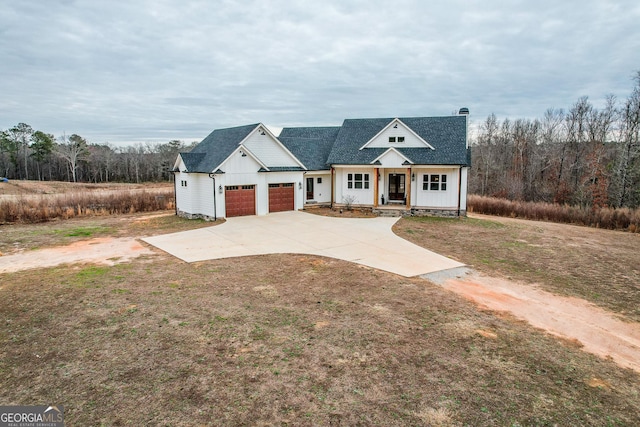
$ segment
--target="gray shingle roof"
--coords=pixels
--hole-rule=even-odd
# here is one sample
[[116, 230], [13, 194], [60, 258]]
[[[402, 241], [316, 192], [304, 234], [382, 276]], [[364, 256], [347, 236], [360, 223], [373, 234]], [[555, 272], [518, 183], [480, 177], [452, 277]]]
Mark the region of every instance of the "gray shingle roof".
[[340, 127], [300, 127], [298, 128], [283, 128], [278, 138], [287, 149], [303, 163], [308, 170], [328, 170], [327, 159], [340, 129]]
[[[400, 118], [400, 120], [436, 149], [408, 148], [394, 147], [415, 164], [467, 165], [466, 132], [466, 120], [464, 116], [447, 116], [443, 117], [424, 117]], [[376, 135], [395, 118], [381, 118], [379, 119], [348, 119], [344, 121], [328, 158], [327, 164], [369, 164], [388, 149], [382, 148], [367, 148], [360, 150], [362, 146]]]
[[186, 168], [189, 171], [196, 169], [198, 165], [205, 156], [205, 153], [198, 153], [188, 152], [186, 153], [180, 153]]
[[[207, 173], [211, 172], [216, 168], [237, 148], [239, 143], [247, 137], [259, 124], [253, 124], [238, 127], [215, 130], [204, 139], [188, 153], [182, 153], [181, 154], [189, 172], [194, 172]], [[188, 165], [185, 155], [190, 159]]]
[[[346, 119], [340, 127], [308, 127], [284, 128], [277, 139], [309, 170], [327, 170], [331, 164], [340, 165], [368, 165], [385, 152], [387, 148], [360, 148], [388, 125], [395, 118], [376, 118], [372, 119]], [[414, 165], [470, 165], [469, 151], [466, 147], [466, 116], [447, 116], [443, 117], [423, 117], [401, 118], [399, 119], [435, 149], [394, 147]], [[259, 124], [253, 124], [239, 127], [215, 130], [188, 153], [180, 153], [189, 172], [209, 173], [219, 166]], [[303, 170], [300, 168], [284, 168], [288, 170]], [[269, 168], [276, 171], [283, 168]]]

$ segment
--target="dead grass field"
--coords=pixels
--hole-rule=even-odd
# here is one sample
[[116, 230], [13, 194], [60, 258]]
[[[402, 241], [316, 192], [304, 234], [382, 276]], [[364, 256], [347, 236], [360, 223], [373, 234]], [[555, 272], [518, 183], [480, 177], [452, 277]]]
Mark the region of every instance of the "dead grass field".
[[[332, 259], [295, 255], [273, 255], [187, 264], [154, 249], [154, 254], [115, 266], [73, 265], [0, 275], [0, 401], [4, 404], [64, 404], [68, 425], [160, 425], [421, 426], [638, 425], [640, 421], [640, 375], [581, 351], [575, 344], [560, 341], [511, 318], [482, 311], [466, 301], [422, 279], [409, 279]], [[536, 231], [545, 225], [477, 218], [460, 221], [402, 219], [395, 231], [437, 251], [433, 241], [456, 249], [442, 252], [460, 259], [473, 256], [475, 269], [527, 279], [563, 277], [562, 271], [545, 273], [553, 254], [542, 257], [530, 252], [525, 267], [519, 250], [526, 244], [541, 245], [543, 251], [572, 252], [576, 241], [586, 248], [606, 246], [607, 251], [627, 252], [629, 243], [621, 232], [594, 235]], [[139, 215], [87, 218], [26, 226], [0, 226], [0, 250], [12, 251], [51, 246], [98, 235], [123, 236], [158, 234], [211, 224], [187, 221], [176, 217]], [[566, 259], [569, 275], [586, 268], [599, 277], [610, 277], [612, 264], [578, 256]], [[637, 270], [625, 266], [618, 287], [636, 278]], [[607, 292], [607, 301], [623, 294], [638, 301], [637, 294]], [[631, 319], [634, 315], [623, 303], [618, 309]]]
[[139, 184], [121, 183], [77, 183], [57, 181], [14, 180], [11, 180], [7, 183], [0, 183], [0, 200], [5, 197], [14, 196], [25, 196], [63, 194], [79, 192], [100, 192], [111, 191], [134, 190], [147, 190], [173, 188], [173, 183], [162, 182], [158, 183], [143, 183]]
[[33, 223], [45, 222], [57, 219], [68, 219], [76, 217], [99, 216], [160, 210], [175, 210], [173, 183], [154, 183], [132, 184], [113, 183], [99, 184], [38, 181], [11, 181], [0, 185], [0, 224]]

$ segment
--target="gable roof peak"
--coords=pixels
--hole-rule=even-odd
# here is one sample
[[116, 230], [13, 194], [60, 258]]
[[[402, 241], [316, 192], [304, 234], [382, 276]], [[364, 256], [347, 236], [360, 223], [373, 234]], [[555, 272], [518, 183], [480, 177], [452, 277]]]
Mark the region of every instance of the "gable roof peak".
[[433, 146], [401, 120], [400, 118], [395, 118], [390, 120], [388, 124], [381, 129], [377, 134], [371, 138], [363, 145], [358, 149], [362, 150], [366, 148], [370, 145], [374, 143], [383, 133], [389, 129], [396, 129], [400, 126], [409, 132], [419, 143], [432, 150], [436, 150]]

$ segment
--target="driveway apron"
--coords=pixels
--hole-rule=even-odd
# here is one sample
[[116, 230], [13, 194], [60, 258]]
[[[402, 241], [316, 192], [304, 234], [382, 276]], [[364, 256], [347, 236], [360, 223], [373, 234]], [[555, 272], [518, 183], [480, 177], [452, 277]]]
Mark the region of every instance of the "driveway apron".
[[146, 238], [142, 240], [184, 261], [189, 262], [267, 254], [297, 253], [330, 257], [356, 263], [408, 277], [421, 275], [463, 266], [462, 264], [409, 242], [395, 235], [390, 228], [400, 218], [341, 218], [327, 217], [295, 211], [256, 216], [232, 217], [221, 225]]

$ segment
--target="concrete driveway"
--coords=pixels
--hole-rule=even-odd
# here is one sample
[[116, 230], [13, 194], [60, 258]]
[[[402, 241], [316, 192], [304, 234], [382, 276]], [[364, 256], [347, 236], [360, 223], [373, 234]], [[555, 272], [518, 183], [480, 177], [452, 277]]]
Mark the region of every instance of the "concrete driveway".
[[340, 218], [326, 217], [295, 211], [268, 214], [264, 216], [250, 216], [229, 218], [225, 223], [216, 226], [146, 238], [142, 240], [187, 262], [276, 253], [294, 253], [324, 256], [356, 263], [408, 277], [421, 275], [463, 266], [462, 264], [413, 244], [395, 235], [390, 228], [400, 218]]

